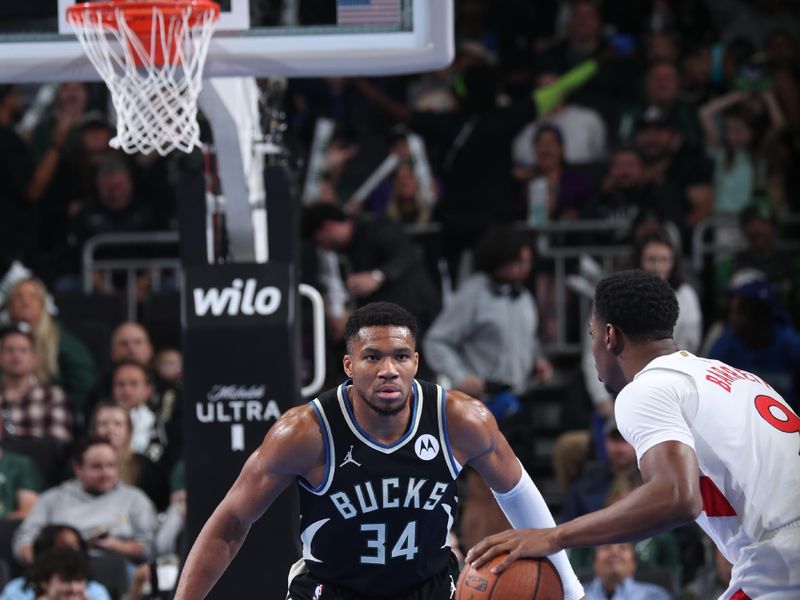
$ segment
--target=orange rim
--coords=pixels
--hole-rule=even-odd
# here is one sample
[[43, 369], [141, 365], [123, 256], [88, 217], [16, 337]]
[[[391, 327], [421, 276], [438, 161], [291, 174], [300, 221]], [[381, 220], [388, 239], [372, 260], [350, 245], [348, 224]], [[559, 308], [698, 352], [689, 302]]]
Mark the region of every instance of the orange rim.
[[112, 0], [104, 2], [86, 2], [69, 6], [67, 10], [67, 21], [77, 26], [86, 25], [85, 18], [87, 12], [101, 19], [102, 25], [111, 28], [117, 29], [117, 14], [120, 9], [125, 15], [126, 24], [137, 32], [147, 32], [151, 30], [153, 22], [152, 16], [154, 12], [159, 12], [168, 17], [178, 16], [188, 8], [192, 9], [188, 19], [189, 26], [193, 26], [209, 16], [215, 21], [219, 16], [220, 8], [218, 4], [209, 0], [150, 0], [144, 1]]

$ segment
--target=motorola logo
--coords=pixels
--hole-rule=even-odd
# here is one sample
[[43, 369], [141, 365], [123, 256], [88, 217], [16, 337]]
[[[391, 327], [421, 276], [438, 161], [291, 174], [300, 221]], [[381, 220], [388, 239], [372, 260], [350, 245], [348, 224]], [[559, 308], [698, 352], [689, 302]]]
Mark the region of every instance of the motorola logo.
[[232, 281], [230, 286], [222, 288], [215, 287], [206, 289], [200, 288], [193, 288], [194, 311], [196, 316], [201, 317], [208, 315], [215, 316], [260, 315], [265, 316], [275, 313], [280, 306], [282, 295], [280, 288], [272, 286], [266, 286], [259, 288], [257, 280], [253, 278], [245, 279], [237, 278]]
[[423, 434], [415, 441], [415, 452], [419, 459], [426, 461], [430, 461], [438, 455], [440, 447], [437, 439], [433, 436], [429, 434]]

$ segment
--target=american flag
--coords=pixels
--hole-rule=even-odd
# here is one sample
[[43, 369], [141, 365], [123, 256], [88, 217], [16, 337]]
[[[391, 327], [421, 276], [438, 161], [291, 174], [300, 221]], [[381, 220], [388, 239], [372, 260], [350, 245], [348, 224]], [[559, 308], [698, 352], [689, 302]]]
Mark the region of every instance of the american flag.
[[337, 21], [339, 25], [349, 25], [380, 24], [399, 25], [401, 21], [400, 4], [402, 0], [337, 0]]

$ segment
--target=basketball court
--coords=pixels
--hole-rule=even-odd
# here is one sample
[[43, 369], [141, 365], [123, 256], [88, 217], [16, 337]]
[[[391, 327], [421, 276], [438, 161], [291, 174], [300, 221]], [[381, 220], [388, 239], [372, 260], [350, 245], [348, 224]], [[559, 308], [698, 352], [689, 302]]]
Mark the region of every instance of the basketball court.
[[[268, 428], [283, 411], [315, 395], [323, 383], [322, 299], [317, 291], [297, 281], [299, 193], [294, 189], [280, 142], [282, 78], [403, 74], [436, 70], [453, 60], [453, 6], [451, 0], [221, 0], [88, 3], [79, 5], [70, 0], [8, 1], [0, 9], [0, 82], [36, 84], [103, 80], [110, 88], [118, 132], [111, 145], [127, 152], [188, 152], [199, 159], [183, 161], [177, 184], [186, 407], [184, 428], [188, 503], [187, 540], [190, 544]], [[236, 560], [212, 593], [211, 598], [249, 597], [284, 598], [288, 568], [299, 557], [296, 500], [289, 490], [252, 530]], [[203, 153], [215, 154], [220, 185], [214, 194], [223, 196], [231, 260], [221, 265], [213, 259], [214, 229], [205, 222], [210, 194]], [[316, 365], [310, 381], [301, 381], [299, 362], [299, 302], [312, 303]], [[209, 150], [196, 123], [197, 107], [210, 125], [213, 148]]]

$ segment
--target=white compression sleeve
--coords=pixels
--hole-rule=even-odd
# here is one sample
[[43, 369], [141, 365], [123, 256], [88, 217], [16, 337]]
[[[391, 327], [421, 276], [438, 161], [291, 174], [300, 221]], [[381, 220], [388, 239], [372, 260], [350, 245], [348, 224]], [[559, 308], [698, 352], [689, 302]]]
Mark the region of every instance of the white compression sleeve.
[[[522, 528], [548, 528], [555, 527], [555, 522], [541, 494], [520, 462], [521, 476], [519, 481], [510, 491], [503, 493], [492, 491], [504, 514], [515, 529]], [[566, 552], [562, 551], [548, 557], [553, 563], [558, 571], [564, 587], [564, 600], [578, 600], [584, 596], [583, 588], [569, 562]]]

